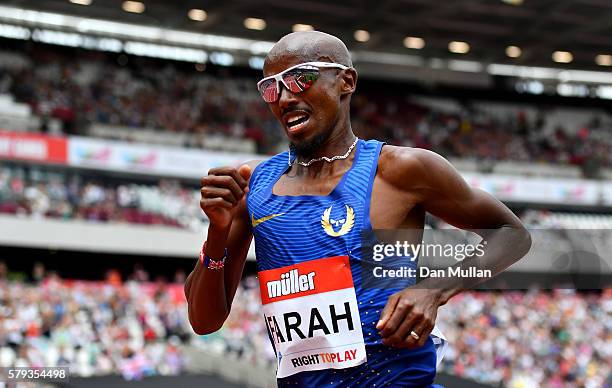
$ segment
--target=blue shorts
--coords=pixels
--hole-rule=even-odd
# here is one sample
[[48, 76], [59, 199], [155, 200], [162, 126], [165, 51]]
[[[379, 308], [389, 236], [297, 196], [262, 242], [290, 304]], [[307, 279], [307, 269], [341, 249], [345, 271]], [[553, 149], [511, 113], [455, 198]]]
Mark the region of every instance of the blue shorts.
[[317, 387], [432, 387], [436, 372], [436, 353], [431, 337], [423, 347], [416, 349], [397, 349], [382, 345], [370, 345], [366, 346], [367, 357], [368, 361], [361, 365], [355, 367], [343, 369], [331, 369], [316, 371], [303, 372], [278, 380], [278, 387], [302, 387], [306, 388]]

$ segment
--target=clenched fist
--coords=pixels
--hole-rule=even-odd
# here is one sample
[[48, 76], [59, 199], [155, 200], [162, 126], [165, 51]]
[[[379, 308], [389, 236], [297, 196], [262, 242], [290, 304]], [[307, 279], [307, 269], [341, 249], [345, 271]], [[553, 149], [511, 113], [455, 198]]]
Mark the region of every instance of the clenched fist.
[[200, 206], [210, 220], [211, 225], [220, 228], [229, 228], [238, 208], [246, 199], [246, 194], [248, 190], [247, 182], [251, 175], [252, 171], [250, 166], [244, 164], [237, 169], [232, 167], [224, 167], [214, 168], [209, 171], [207, 176], [201, 179], [201, 195]]

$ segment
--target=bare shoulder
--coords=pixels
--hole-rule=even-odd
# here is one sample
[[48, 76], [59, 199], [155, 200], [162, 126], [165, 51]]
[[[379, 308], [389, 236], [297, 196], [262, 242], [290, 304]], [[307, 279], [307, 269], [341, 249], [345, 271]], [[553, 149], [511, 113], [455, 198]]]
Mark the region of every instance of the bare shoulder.
[[379, 176], [387, 182], [399, 188], [413, 188], [424, 184], [437, 176], [446, 174], [454, 169], [447, 160], [435, 152], [419, 148], [406, 147], [386, 145], [382, 148], [378, 164]]

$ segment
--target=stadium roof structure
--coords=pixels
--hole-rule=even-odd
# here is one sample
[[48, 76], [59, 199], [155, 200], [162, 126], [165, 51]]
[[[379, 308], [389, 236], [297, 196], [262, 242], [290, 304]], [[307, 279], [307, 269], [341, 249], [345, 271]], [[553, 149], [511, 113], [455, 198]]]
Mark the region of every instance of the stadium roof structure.
[[[359, 0], [339, 2], [324, 0], [172, 0], [141, 0], [145, 7], [142, 13], [126, 12], [122, 9], [123, 0], [13, 0], [1, 2], [6, 5], [118, 21], [268, 41], [274, 41], [292, 30], [293, 24], [306, 24], [341, 37], [351, 50], [406, 54], [447, 59], [458, 59], [492, 63], [508, 63], [532, 66], [557, 66], [597, 70], [607, 70], [595, 62], [608, 63], [611, 59], [600, 55], [612, 55], [612, 2], [608, 0], [464, 0], [442, 1], [418, 0]], [[454, 41], [469, 43], [469, 52], [463, 54], [449, 52], [449, 44]], [[552, 56], [555, 51], [571, 52], [571, 64], [554, 63]], [[265, 21], [265, 28], [261, 30], [246, 29], [245, 18], [258, 18]], [[204, 21], [194, 21], [187, 17], [190, 9], [202, 9], [206, 13], [197, 15]], [[406, 48], [403, 41], [407, 37], [422, 38], [412, 45], [423, 49]], [[521, 51], [511, 49], [511, 55], [521, 54], [513, 59], [506, 54], [507, 46], [517, 46]], [[369, 33], [357, 36], [362, 42], [356, 41], [355, 30], [363, 30]], [[465, 46], [459, 46], [459, 51], [465, 51]], [[560, 60], [567, 61], [566, 55]], [[263, 28], [261, 23], [256, 28]]]

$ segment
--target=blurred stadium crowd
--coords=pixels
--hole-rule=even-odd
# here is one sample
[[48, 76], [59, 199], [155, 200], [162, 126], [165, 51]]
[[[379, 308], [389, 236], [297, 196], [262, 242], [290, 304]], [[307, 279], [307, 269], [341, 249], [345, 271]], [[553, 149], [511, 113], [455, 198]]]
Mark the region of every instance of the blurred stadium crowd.
[[143, 281], [142, 272], [130, 281], [122, 283], [117, 274], [110, 273], [106, 281], [83, 281], [62, 279], [52, 273], [46, 274], [41, 264], [36, 265], [33, 274], [34, 284], [20, 280], [7, 280], [7, 267], [1, 262], [0, 267], [0, 365], [22, 367], [69, 366], [72, 375], [85, 377], [96, 375], [121, 374], [127, 379], [137, 379], [152, 375], [176, 375], [183, 371], [185, 364], [179, 345], [188, 340], [192, 332], [188, 324], [182, 284], [165, 284]]
[[[118, 64], [105, 54], [83, 51], [76, 62], [74, 57], [43, 46], [16, 52], [5, 51], [0, 54], [0, 94], [10, 94], [19, 102], [30, 104], [33, 113], [42, 118], [41, 127], [46, 131], [50, 119], [58, 119], [66, 133], [84, 133], [90, 124], [107, 124], [137, 128], [151, 128], [178, 133], [188, 132], [197, 135], [184, 146], [201, 147], [204, 137], [219, 134], [232, 138], [252, 139], [259, 153], [275, 153], [283, 140], [280, 129], [255, 89], [256, 78], [231, 75], [222, 71], [215, 76], [163, 63], [137, 58], [137, 66], [129, 66], [127, 57], [121, 57]], [[612, 154], [608, 151], [612, 145], [612, 116], [595, 110], [568, 117], [549, 106], [499, 104], [493, 108], [477, 101], [445, 99], [417, 99], [396, 90], [378, 92], [363, 90], [355, 95], [352, 104], [352, 121], [354, 130], [363, 138], [374, 137], [395, 144], [433, 149], [445, 156], [473, 159], [530, 161], [557, 163], [612, 165]]]
[[567, 289], [548, 293], [540, 291], [520, 292], [502, 292], [463, 293], [452, 300], [446, 307], [441, 309], [439, 319], [448, 338], [452, 338], [442, 369], [456, 375], [492, 383], [503, 381], [510, 387], [603, 387], [612, 382], [612, 369], [609, 361], [612, 356], [612, 321], [608, 318], [612, 312], [612, 294], [609, 289], [600, 294], [583, 294]]
[[135, 224], [160, 225], [188, 228], [200, 230], [205, 217], [199, 208], [199, 192], [192, 188], [187, 187], [174, 180], [161, 180], [155, 184], [141, 184], [109, 180], [105, 181], [99, 177], [77, 175], [64, 172], [51, 172], [46, 169], [2, 166], [0, 170], [0, 213], [37, 218], [76, 219], [97, 222], [123, 222]]
[[[245, 277], [239, 289], [229, 318], [219, 332], [203, 337], [195, 336], [188, 324], [181, 275], [173, 283], [151, 282], [142, 267], [123, 283], [118, 275], [111, 273], [105, 281], [78, 281], [63, 279], [52, 273], [45, 275], [39, 264], [33, 275], [34, 283], [6, 278], [7, 269], [2, 263], [0, 272], [0, 366], [40, 366], [69, 365], [75, 376], [121, 374], [127, 379], [136, 379], [151, 375], [170, 375], [180, 373], [190, 361], [181, 350], [181, 346], [191, 346], [215, 353], [234, 356], [252, 363], [253, 367], [275, 369], [275, 359], [261, 314], [258, 283], [255, 277]], [[612, 289], [597, 293], [578, 293], [572, 290], [509, 292], [469, 292], [461, 294], [440, 310], [438, 323], [447, 336], [452, 339], [441, 370], [485, 383], [503, 383], [509, 387], [602, 387], [612, 382], [612, 368], [609, 362], [612, 356]]]
[[[200, 193], [197, 189], [173, 179], [162, 179], [158, 181], [137, 183], [103, 176], [63, 171], [52, 171], [43, 167], [16, 165], [5, 165], [0, 168], [0, 214], [11, 214], [23, 217], [85, 220], [91, 222], [117, 222], [147, 225], [160, 225], [200, 231], [207, 220], [199, 206]], [[519, 214], [524, 223], [530, 228], [577, 229], [587, 229], [591, 228], [612, 229], [612, 215], [567, 213], [528, 209]], [[431, 219], [428, 223], [435, 228], [442, 228], [448, 226], [436, 219]]]

